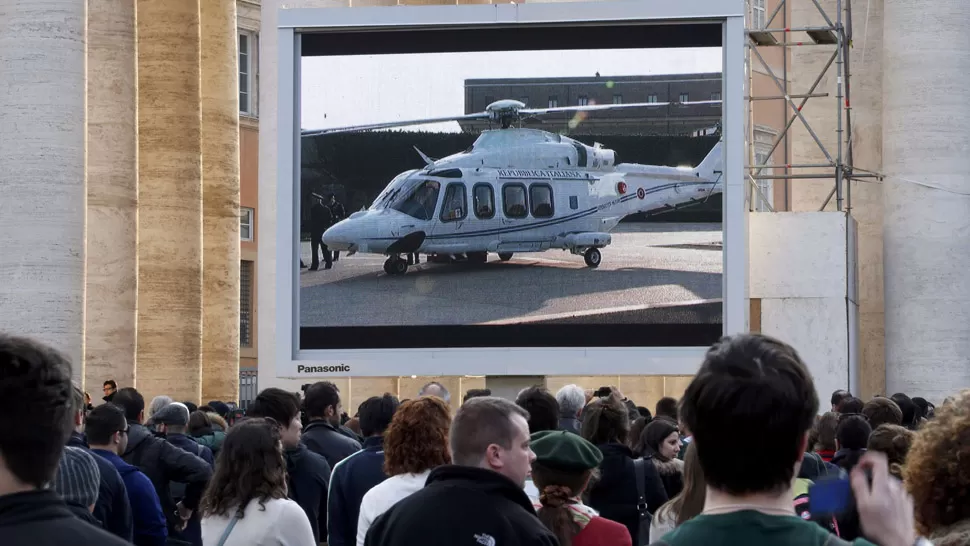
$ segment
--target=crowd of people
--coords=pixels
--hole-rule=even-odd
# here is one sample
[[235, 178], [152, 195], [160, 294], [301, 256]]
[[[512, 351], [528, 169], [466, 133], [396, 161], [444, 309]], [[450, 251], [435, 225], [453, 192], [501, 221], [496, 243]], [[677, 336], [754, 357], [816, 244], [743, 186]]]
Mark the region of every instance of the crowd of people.
[[[864, 402], [845, 391], [834, 392], [824, 414], [811, 377], [794, 348], [764, 335], [736, 335], [714, 344], [681, 399], [663, 398], [651, 409], [638, 405], [612, 385], [592, 391], [570, 384], [553, 393], [538, 385], [522, 390], [513, 403], [482, 389], [468, 391], [455, 412], [447, 388], [433, 381], [405, 401], [389, 393], [368, 398], [349, 414], [337, 385], [323, 380], [296, 393], [270, 387], [259, 392], [245, 413], [219, 400], [200, 407], [159, 395], [148, 402], [136, 389], [105, 382], [103, 403], [96, 406], [71, 380], [71, 365], [62, 355], [37, 341], [0, 334], [0, 544], [40, 546], [66, 543], [82, 545], [302, 546], [519, 545], [599, 546], [785, 544], [799, 545], [970, 546], [970, 389], [956, 394], [939, 405], [901, 393]], [[828, 507], [839, 490], [848, 498], [841, 509]]]

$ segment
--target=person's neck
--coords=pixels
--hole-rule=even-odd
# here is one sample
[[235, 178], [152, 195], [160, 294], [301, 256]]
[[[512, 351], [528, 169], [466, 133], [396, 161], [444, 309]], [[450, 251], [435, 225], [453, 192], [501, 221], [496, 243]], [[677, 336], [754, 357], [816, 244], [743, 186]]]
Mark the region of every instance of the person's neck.
[[744, 510], [753, 510], [772, 515], [794, 515], [794, 508], [790, 486], [781, 491], [754, 493], [738, 496], [708, 486], [706, 490], [706, 498], [702, 514], [712, 513], [717, 514], [736, 512]]
[[106, 451], [113, 454], [117, 454], [117, 450], [114, 446], [106, 445], [99, 445], [89, 444], [89, 448], [92, 450]]
[[32, 485], [24, 483], [18, 479], [3, 466], [0, 464], [0, 497], [37, 490], [38, 488]]

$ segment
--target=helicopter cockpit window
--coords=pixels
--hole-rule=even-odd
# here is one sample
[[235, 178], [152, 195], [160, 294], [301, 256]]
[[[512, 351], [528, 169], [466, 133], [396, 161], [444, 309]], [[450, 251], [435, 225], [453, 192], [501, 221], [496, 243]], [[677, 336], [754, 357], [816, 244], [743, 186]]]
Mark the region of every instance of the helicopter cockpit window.
[[436, 181], [426, 180], [420, 182], [408, 191], [402, 191], [399, 197], [395, 198], [389, 208], [396, 210], [420, 220], [432, 220], [437, 204], [441, 184]]
[[503, 204], [506, 217], [513, 218], [523, 218], [527, 216], [528, 211], [525, 186], [521, 184], [508, 184], [503, 187]]
[[463, 220], [467, 215], [467, 198], [465, 185], [462, 183], [451, 183], [446, 186], [446, 191], [442, 206], [440, 218], [443, 222]]
[[536, 218], [545, 218], [552, 217], [554, 213], [552, 190], [551, 186], [547, 184], [534, 184], [530, 186], [530, 198], [532, 209], [532, 216]]
[[481, 219], [489, 219], [494, 217], [495, 211], [494, 192], [492, 186], [488, 184], [476, 184], [473, 189], [473, 204], [476, 216]]

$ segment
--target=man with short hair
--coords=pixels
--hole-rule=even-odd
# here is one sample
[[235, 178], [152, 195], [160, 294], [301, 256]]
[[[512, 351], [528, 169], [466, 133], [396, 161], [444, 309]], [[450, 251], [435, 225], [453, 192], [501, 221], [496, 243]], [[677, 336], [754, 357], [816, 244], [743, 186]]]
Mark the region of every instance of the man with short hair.
[[[732, 546], [742, 544], [783, 544], [793, 546], [820, 546], [831, 543], [827, 529], [795, 516], [792, 486], [806, 451], [808, 438], [819, 404], [812, 378], [796, 351], [785, 343], [763, 335], [741, 335], [723, 338], [708, 350], [704, 361], [685, 393], [680, 406], [681, 417], [693, 435], [697, 454], [708, 487], [703, 512], [664, 536], [661, 543], [673, 546]], [[884, 455], [868, 454], [851, 475], [853, 493], [866, 536], [881, 546], [912, 546], [918, 542], [914, 526], [913, 503], [899, 483], [890, 477]], [[743, 433], [745, 449], [737, 450], [738, 434]], [[871, 544], [859, 538], [856, 545]], [[871, 471], [871, 485], [864, 469]]]
[[547, 430], [557, 430], [559, 426], [559, 406], [556, 398], [543, 387], [532, 386], [519, 393], [515, 403], [529, 414], [528, 422], [530, 434]]
[[586, 400], [584, 390], [579, 386], [572, 383], [561, 388], [556, 394], [556, 398], [559, 408], [559, 429], [568, 431], [577, 434], [581, 434], [581, 425], [580, 414], [585, 405]]
[[72, 400], [71, 363], [64, 355], [50, 347], [30, 339], [0, 333], [0, 543], [4, 546], [123, 546], [126, 542], [109, 533], [75, 517], [56, 492], [47, 487], [54, 478], [73, 426], [74, 406]]
[[103, 400], [106, 402], [111, 402], [114, 396], [118, 389], [116, 382], [113, 380], [108, 380], [103, 383], [103, 394], [104, 392]]
[[305, 393], [304, 406], [309, 422], [302, 432], [301, 441], [312, 451], [324, 457], [331, 468], [335, 468], [340, 461], [361, 449], [361, 444], [339, 431], [342, 408], [339, 390], [333, 382], [321, 381], [310, 386]]
[[901, 425], [911, 430], [915, 430], [919, 427], [917, 418], [918, 408], [909, 396], [903, 393], [897, 393], [891, 396], [891, 400], [896, 403], [902, 413], [902, 420]]
[[453, 464], [438, 467], [431, 471], [424, 488], [400, 501], [372, 523], [365, 540], [365, 546], [450, 546], [468, 544], [507, 546], [556, 545], [556, 537], [538, 519], [523, 486], [536, 456], [529, 447], [528, 413], [518, 406], [498, 397], [480, 397], [471, 399], [460, 407], [452, 423], [449, 436]]
[[450, 393], [444, 385], [436, 381], [431, 381], [423, 386], [419, 391], [418, 396], [435, 396], [444, 400], [446, 404], [450, 405]]
[[[346, 212], [344, 206], [336, 198], [335, 194], [330, 194], [327, 207], [328, 207], [331, 213], [331, 221], [332, 225], [341, 222], [346, 216]], [[339, 261], [339, 251], [333, 251], [333, 261]]]
[[352, 546], [356, 544], [357, 530], [360, 508], [364, 495], [375, 486], [385, 480], [383, 443], [384, 435], [399, 405], [398, 398], [385, 392], [382, 396], [371, 397], [361, 404], [358, 410], [360, 429], [365, 438], [362, 450], [342, 460], [333, 468], [328, 495], [328, 520], [327, 524], [328, 546]]
[[664, 397], [657, 401], [655, 408], [654, 417], [659, 418], [664, 417], [676, 423], [678, 422], [678, 411], [677, 406], [678, 402], [677, 399], [670, 397]]
[[832, 412], [838, 412], [842, 401], [853, 396], [849, 392], [843, 389], [839, 389], [834, 391], [830, 399]]
[[[165, 438], [167, 442], [204, 460], [210, 467], [214, 467], [214, 457], [210, 448], [202, 445], [186, 434], [189, 418], [188, 408], [183, 403], [173, 402], [159, 410], [152, 418], [158, 434]], [[189, 542], [195, 546], [202, 546], [201, 516], [196, 510], [186, 523], [185, 528], [173, 535], [178, 539]], [[170, 487], [173, 499], [177, 504], [184, 499], [187, 484], [173, 480]]]
[[300, 403], [297, 395], [278, 388], [266, 388], [258, 394], [247, 412], [248, 417], [271, 418], [279, 423], [281, 430], [281, 439], [286, 460], [288, 479], [288, 497], [300, 505], [308, 517], [315, 540], [318, 544], [326, 535], [327, 493], [331, 472], [331, 468], [324, 457], [310, 450], [301, 441]]
[[876, 397], [865, 404], [862, 410], [862, 414], [867, 418], [872, 429], [874, 430], [883, 424], [896, 425], [901, 425], [903, 417], [902, 412], [898, 405], [889, 398], [881, 397]]
[[864, 406], [864, 404], [861, 399], [850, 395], [848, 398], [843, 399], [839, 406], [839, 414], [857, 414], [861, 413]]

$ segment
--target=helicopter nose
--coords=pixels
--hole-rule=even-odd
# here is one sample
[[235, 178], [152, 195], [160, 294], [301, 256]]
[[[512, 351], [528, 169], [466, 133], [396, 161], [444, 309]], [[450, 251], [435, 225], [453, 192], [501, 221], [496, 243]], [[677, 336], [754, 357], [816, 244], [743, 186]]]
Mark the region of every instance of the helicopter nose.
[[356, 246], [353, 235], [353, 221], [348, 219], [337, 223], [325, 231], [322, 237], [323, 242], [330, 250], [343, 251], [351, 251]]

